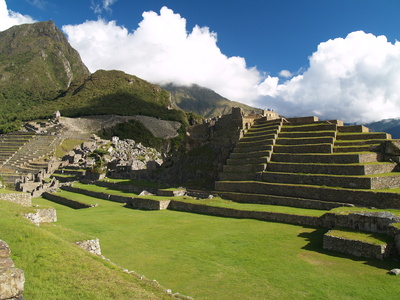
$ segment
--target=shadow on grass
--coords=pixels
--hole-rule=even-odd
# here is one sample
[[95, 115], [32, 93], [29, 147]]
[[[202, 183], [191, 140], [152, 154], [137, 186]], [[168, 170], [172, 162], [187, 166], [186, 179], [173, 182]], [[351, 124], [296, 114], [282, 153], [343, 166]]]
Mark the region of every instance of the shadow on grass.
[[323, 249], [323, 236], [329, 230], [325, 228], [318, 228], [312, 232], [308, 232], [300, 233], [298, 236], [304, 239], [309, 242], [307, 245], [302, 248], [303, 249], [320, 253], [325, 255], [334, 256], [339, 258], [348, 259], [355, 261], [360, 262], [373, 267], [389, 271], [394, 268], [398, 268], [400, 264], [398, 257], [391, 257], [384, 260], [367, 258], [357, 257], [335, 251]]

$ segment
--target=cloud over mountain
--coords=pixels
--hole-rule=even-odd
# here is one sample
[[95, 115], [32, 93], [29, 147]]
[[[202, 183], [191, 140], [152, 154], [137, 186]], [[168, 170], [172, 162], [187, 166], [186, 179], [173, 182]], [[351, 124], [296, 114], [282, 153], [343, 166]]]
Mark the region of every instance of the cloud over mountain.
[[[186, 19], [164, 6], [158, 13], [152, 11], [144, 12], [142, 20], [136, 29], [131, 31], [113, 21], [107, 21], [101, 18], [76, 25], [66, 25], [62, 28], [67, 35], [72, 46], [79, 51], [84, 62], [92, 72], [101, 69], [115, 69], [124, 71], [155, 83], [166, 83], [173, 82], [180, 85], [188, 85], [194, 83], [212, 89], [227, 98], [262, 108], [271, 108], [288, 117], [293, 116], [316, 115], [323, 119], [341, 119], [347, 122], [368, 122], [400, 116], [400, 42], [390, 43], [385, 36], [377, 36], [360, 31], [353, 32], [344, 38], [335, 38], [319, 44], [317, 49], [309, 58], [309, 66], [300, 72], [293, 72], [283, 69], [278, 76], [263, 75], [268, 74], [268, 70], [258, 70], [254, 67], [247, 67], [244, 57], [224, 55], [217, 44], [217, 34], [206, 27], [197, 26], [187, 30]], [[0, 31], [14, 25], [33, 21], [31, 17], [7, 10], [5, 0], [0, 0]], [[96, 5], [102, 10], [108, 10], [117, 0], [93, 0], [91, 5]]]
[[94, 71], [98, 69], [119, 69], [153, 82], [162, 83], [172, 82], [185, 85], [195, 83], [215, 90], [219, 93], [233, 100], [244, 99], [255, 99], [257, 95], [254, 86], [262, 79], [257, 69], [247, 68], [245, 60], [240, 57], [228, 57], [221, 52], [217, 45], [217, 35], [206, 27], [195, 26], [190, 33], [186, 31], [186, 20], [166, 7], [162, 7], [160, 14], [151, 11], [143, 13], [143, 19], [135, 31], [129, 32], [126, 28], [116, 25], [115, 21], [107, 22], [102, 19], [95, 21], [88, 21], [79, 25], [62, 26], [73, 47], [77, 49], [90, 70]]

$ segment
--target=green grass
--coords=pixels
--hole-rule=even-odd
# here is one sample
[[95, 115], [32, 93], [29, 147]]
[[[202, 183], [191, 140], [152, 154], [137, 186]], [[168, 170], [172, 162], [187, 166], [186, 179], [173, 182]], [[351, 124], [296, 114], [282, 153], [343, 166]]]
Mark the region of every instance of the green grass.
[[25, 299], [140, 299], [167, 299], [166, 294], [159, 291], [137, 279], [133, 276], [125, 273], [114, 265], [102, 259], [89, 254], [71, 242], [84, 238], [88, 238], [86, 234], [77, 233], [72, 230], [49, 224], [38, 227], [20, 216], [21, 206], [5, 201], [0, 201], [1, 219], [0, 217], [1, 239], [7, 242], [11, 249], [11, 256], [16, 266], [24, 271], [26, 280], [24, 294]]
[[[359, 259], [329, 251], [322, 250], [322, 238], [326, 230], [285, 224], [244, 219], [232, 219], [172, 211], [145, 211], [122, 208], [122, 204], [99, 200], [99, 207], [83, 210], [74, 210], [54, 203], [58, 213], [58, 224], [100, 239], [103, 254], [119, 265], [144, 275], [150, 279], [155, 279], [163, 285], [177, 292], [199, 299], [369, 299], [394, 299], [399, 293], [398, 277], [388, 275], [387, 271], [397, 266], [397, 262]], [[49, 204], [45, 199], [34, 199], [34, 203]]]
[[56, 151], [55, 153], [56, 157], [61, 158], [76, 147], [77, 146], [83, 143], [84, 141], [80, 139], [64, 139], [62, 143], [61, 144], [56, 146]]
[[330, 230], [328, 234], [332, 236], [338, 237], [351, 240], [355, 240], [375, 245], [385, 245], [389, 242], [394, 242], [386, 235], [375, 233], [359, 232], [361, 231], [352, 230], [344, 228], [341, 228], [339, 229]]
[[331, 212], [339, 214], [345, 214], [363, 212], [390, 212], [398, 216], [400, 216], [400, 210], [394, 209], [372, 209], [360, 207], [339, 207], [331, 210], [329, 211]]

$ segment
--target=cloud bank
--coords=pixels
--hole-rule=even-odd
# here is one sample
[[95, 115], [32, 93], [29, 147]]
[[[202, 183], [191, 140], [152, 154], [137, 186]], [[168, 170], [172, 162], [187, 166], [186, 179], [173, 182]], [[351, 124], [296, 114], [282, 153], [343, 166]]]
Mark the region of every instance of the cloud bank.
[[8, 9], [5, 0], [0, 0], [0, 31], [3, 31], [15, 25], [18, 25], [26, 23], [34, 23], [35, 21], [34, 19], [29, 16], [23, 15], [17, 12], [12, 11]]
[[126, 28], [116, 25], [115, 21], [107, 22], [102, 19], [95, 21], [88, 21], [79, 25], [67, 25], [62, 28], [67, 35], [70, 42], [80, 53], [83, 60], [91, 71], [99, 69], [118, 69], [138, 76], [152, 82], [161, 83], [173, 82], [185, 85], [195, 83], [215, 90], [221, 94], [233, 100], [247, 99], [252, 100], [256, 99], [258, 93], [254, 88], [262, 78], [256, 69], [247, 68], [245, 60], [240, 57], [228, 57], [221, 52], [217, 45], [217, 35], [206, 27], [195, 26], [190, 33], [186, 31], [186, 20], [166, 7], [162, 7], [159, 14], [151, 11], [142, 13], [143, 18], [135, 32], [129, 32]]
[[282, 114], [287, 116], [316, 115], [326, 119], [342, 119], [348, 122], [357, 122], [364, 123], [389, 118], [400, 117], [400, 43], [389, 43], [385, 36], [376, 36], [360, 31], [350, 33], [346, 38], [337, 38], [320, 44], [316, 52], [309, 58], [310, 62], [309, 68], [302, 74], [294, 77], [280, 85], [277, 77], [268, 77], [258, 87], [259, 93], [264, 96], [257, 101], [258, 105], [269, 105]]
[[[217, 44], [217, 34], [206, 27], [195, 26], [189, 32], [186, 27], [186, 19], [164, 6], [159, 14], [151, 11], [142, 13], [143, 19], [135, 30], [131, 31], [113, 21], [108, 22], [101, 18], [78, 25], [67, 25], [62, 27], [72, 46], [78, 50], [84, 62], [92, 72], [101, 69], [118, 69], [155, 83], [174, 83], [186, 85], [194, 83], [214, 90], [227, 98], [262, 108], [271, 108], [287, 117], [298, 116], [315, 115], [323, 119], [341, 119], [347, 122], [365, 123], [383, 119], [400, 117], [400, 42], [390, 43], [385, 36], [377, 36], [359, 31], [350, 33], [347, 37], [334, 39], [321, 43], [309, 59], [309, 67], [299, 72], [283, 70], [276, 76], [265, 76], [269, 74], [247, 66], [244, 58], [236, 56], [230, 57], [223, 54]], [[6, 0], [0, 0], [0, 31], [15, 25], [34, 21], [31, 17], [7, 10]], [[94, 6], [97, 2], [100, 10], [108, 11], [115, 0], [91, 1]]]

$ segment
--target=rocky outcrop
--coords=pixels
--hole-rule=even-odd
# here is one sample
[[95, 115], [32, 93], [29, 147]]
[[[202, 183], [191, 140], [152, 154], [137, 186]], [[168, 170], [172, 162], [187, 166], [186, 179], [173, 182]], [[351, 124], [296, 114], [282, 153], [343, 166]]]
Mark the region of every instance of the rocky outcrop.
[[10, 256], [11, 252], [9, 247], [7, 243], [1, 240], [0, 241], [0, 299], [23, 299], [22, 295], [24, 290], [25, 278], [24, 273], [21, 269], [15, 268], [14, 264]]

